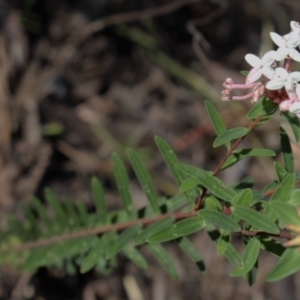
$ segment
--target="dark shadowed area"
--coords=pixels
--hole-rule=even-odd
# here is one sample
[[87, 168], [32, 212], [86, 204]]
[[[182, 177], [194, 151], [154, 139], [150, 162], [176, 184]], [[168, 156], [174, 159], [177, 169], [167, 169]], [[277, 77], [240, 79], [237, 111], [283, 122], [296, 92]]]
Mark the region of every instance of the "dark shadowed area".
[[[204, 100], [209, 100], [218, 108], [227, 127], [249, 125], [245, 116], [252, 102], [221, 102], [222, 84], [228, 76], [236, 82], [244, 82], [245, 77], [239, 72], [250, 68], [243, 57], [249, 52], [259, 56], [274, 47], [269, 35], [270, 30], [283, 34], [290, 31], [290, 20], [300, 21], [300, 5], [299, 1], [198, 0], [24, 0], [0, 0], [0, 227], [4, 226], [7, 213], [19, 214], [18, 203], [28, 204], [32, 195], [42, 198], [45, 187], [50, 187], [60, 199], [66, 197], [73, 203], [80, 201], [90, 210], [94, 210], [90, 188], [91, 176], [97, 176], [103, 184], [108, 206], [115, 209], [121, 205], [112, 171], [111, 154], [117, 152], [127, 164], [133, 200], [136, 207], [142, 208], [147, 201], [127, 161], [126, 147], [137, 150], [151, 174], [158, 194], [162, 196], [173, 196], [179, 191], [154, 143], [154, 135], [162, 136], [172, 147], [181, 161], [210, 171], [217, 165], [226, 148], [212, 148], [215, 134], [204, 107]], [[118, 263], [110, 275], [105, 276], [94, 270], [82, 275], [77, 269], [41, 268], [34, 274], [23, 274], [6, 265], [0, 269], [0, 299], [103, 300], [177, 300], [216, 299], [227, 300], [300, 299], [299, 274], [277, 283], [265, 283], [264, 278], [276, 260], [272, 255], [261, 252], [260, 269], [255, 283], [251, 288], [240, 278], [229, 278], [231, 266], [223, 256], [217, 257], [215, 246], [204, 231], [190, 237], [203, 257], [207, 270], [203, 274], [173, 243], [166, 243], [166, 248], [175, 262], [179, 277], [178, 281], [171, 280], [146, 249], [140, 248], [149, 263], [149, 269], [142, 271], [122, 255], [118, 255]], [[247, 159], [221, 173], [220, 178], [230, 185], [247, 176], [253, 176], [256, 188], [263, 188], [266, 183], [275, 178], [272, 159]], [[256, 130], [243, 142], [244, 146], [280, 150], [278, 131], [281, 121], [277, 115]], [[300, 146], [292, 143], [296, 167], [300, 169]], [[235, 235], [233, 245], [242, 250], [242, 237]]]

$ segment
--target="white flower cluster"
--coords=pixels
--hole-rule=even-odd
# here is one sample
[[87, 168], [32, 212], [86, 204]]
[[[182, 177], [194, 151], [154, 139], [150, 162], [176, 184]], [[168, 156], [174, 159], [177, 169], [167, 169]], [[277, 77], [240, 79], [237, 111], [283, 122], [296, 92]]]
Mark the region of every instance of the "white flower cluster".
[[[273, 50], [266, 53], [260, 58], [252, 54], [246, 54], [245, 59], [252, 67], [246, 78], [246, 84], [234, 84], [230, 78], [227, 78], [224, 84], [226, 89], [222, 92], [222, 100], [242, 100], [250, 97], [255, 103], [259, 97], [264, 94], [278, 104], [281, 111], [289, 111], [296, 114], [300, 119], [300, 72], [289, 72], [291, 61], [294, 60], [300, 63], [300, 53], [298, 49], [300, 45], [300, 23], [291, 20], [291, 32], [283, 36], [273, 32], [270, 33], [271, 38], [278, 47], [276, 51]], [[237, 96], [230, 97], [230, 93], [232, 89], [246, 89], [249, 88], [253, 88], [253, 92], [241, 97]]]

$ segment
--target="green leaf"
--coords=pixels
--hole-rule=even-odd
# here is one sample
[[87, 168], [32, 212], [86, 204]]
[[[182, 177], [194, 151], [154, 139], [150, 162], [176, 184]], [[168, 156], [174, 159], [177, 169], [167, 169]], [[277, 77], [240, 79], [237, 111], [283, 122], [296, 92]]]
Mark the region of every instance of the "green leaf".
[[[224, 253], [224, 254], [229, 261], [235, 266], [236, 266], [240, 265], [242, 261], [241, 258], [238, 253], [235, 249], [231, 244], [228, 244]], [[219, 240], [221, 236], [218, 230], [216, 230], [214, 225], [212, 225], [208, 224], [206, 228], [208, 234], [213, 242], [217, 245], [218, 245], [218, 240]]]
[[200, 254], [199, 251], [195, 247], [187, 238], [184, 237], [180, 239], [178, 243], [179, 246], [190, 258], [198, 267], [201, 272], [203, 272], [205, 271], [205, 267], [203, 259]]
[[248, 113], [246, 117], [248, 119], [254, 119], [259, 116], [262, 115], [271, 115], [275, 113], [277, 109], [278, 105], [279, 104], [274, 103], [271, 99], [264, 97], [260, 99], [259, 99], [251, 109]]
[[68, 223], [70, 227], [80, 227], [80, 221], [77, 213], [74, 206], [71, 203], [68, 199], [64, 198], [63, 200], [62, 198], [62, 204], [64, 207], [66, 212]]
[[244, 127], [237, 127], [228, 130], [219, 135], [215, 140], [213, 144], [213, 147], [218, 147], [227, 143], [233, 140], [240, 138], [244, 136], [248, 133], [248, 129]]
[[[217, 135], [218, 136], [225, 132], [226, 132], [226, 128], [220, 115], [214, 106], [211, 102], [206, 100], [205, 102], [205, 106], [209, 117], [216, 133]], [[227, 148], [230, 147], [230, 143], [226, 143], [225, 145]]]
[[281, 182], [288, 174], [287, 170], [276, 162], [274, 162], [274, 166], [279, 182]]
[[224, 124], [220, 115], [214, 106], [210, 101], [205, 100], [205, 105], [207, 112], [212, 124], [217, 135], [219, 135], [225, 132], [226, 132], [226, 128]]
[[52, 225], [52, 222], [48, 216], [46, 212], [45, 208], [41, 203], [39, 199], [35, 197], [32, 197], [31, 200], [31, 204], [34, 209], [36, 212], [40, 220], [41, 219], [43, 221], [46, 227], [47, 232]]
[[224, 183], [215, 177], [210, 173], [203, 170], [202, 169], [187, 165], [183, 164], [178, 165], [178, 167], [185, 172], [194, 178], [199, 181], [199, 183], [209, 190], [209, 191], [217, 197], [218, 197], [226, 201], [227, 201], [231, 202], [233, 197], [236, 195], [235, 191], [229, 187], [225, 186]]
[[173, 217], [168, 217], [153, 224], [149, 226], [145, 229], [138, 235], [134, 241], [134, 246], [137, 246], [145, 243], [148, 238], [152, 235], [170, 226], [175, 220]]
[[115, 243], [109, 247], [105, 253], [105, 255], [106, 259], [110, 259], [112, 258], [122, 250], [138, 233], [141, 230], [142, 226], [143, 225], [138, 224], [123, 231], [119, 236]]
[[234, 151], [233, 152], [227, 159], [224, 163], [221, 169], [222, 170], [223, 170], [233, 165], [247, 157], [255, 157], [260, 156], [269, 157], [276, 156], [276, 154], [274, 151], [267, 149], [254, 148], [252, 149], [238, 149]]
[[85, 273], [94, 267], [97, 263], [100, 257], [104, 257], [104, 254], [107, 248], [113, 240], [115, 240], [117, 236], [116, 233], [112, 232], [107, 232], [100, 238], [97, 241], [89, 253], [85, 256], [80, 265], [80, 271], [81, 273]]
[[300, 253], [298, 249], [299, 248], [288, 248], [284, 253], [276, 264], [271, 270], [267, 276], [266, 280], [269, 282], [277, 281], [281, 279], [285, 278], [300, 270]]
[[268, 233], [277, 234], [279, 233], [279, 229], [274, 222], [273, 222], [265, 216], [258, 212], [254, 210], [247, 207], [241, 206], [233, 206], [235, 207], [231, 207], [231, 209], [232, 213], [243, 220], [256, 228], [260, 231], [263, 231]]
[[215, 197], [211, 195], [212, 196], [207, 196], [205, 199], [204, 205], [205, 203], [205, 208], [216, 210], [222, 210], [222, 205], [219, 200]]
[[152, 243], [154, 244], [148, 244], [147, 246], [150, 251], [155, 258], [157, 259], [164, 269], [173, 280], [174, 278], [174, 280], [178, 278], [177, 272], [175, 267], [170, 256], [163, 247], [159, 244]]
[[[173, 176], [178, 186], [180, 186], [186, 179], [186, 175], [181, 170], [176, 167], [179, 162], [179, 161], [176, 155], [173, 150], [168, 144], [168, 143], [161, 138], [157, 136], [155, 136], [155, 141], [157, 146]], [[195, 201], [193, 193], [186, 191], [184, 194], [189, 202], [193, 205]]]
[[61, 205], [57, 200], [52, 190], [48, 188], [46, 188], [44, 192], [46, 200], [54, 212], [56, 221], [63, 227], [64, 227], [68, 226], [67, 219], [66, 215]]
[[217, 226], [225, 230], [227, 230], [233, 232], [238, 232], [241, 230], [239, 225], [226, 215], [218, 211], [209, 209], [201, 209], [198, 213], [198, 215], [202, 217], [204, 220]]
[[128, 216], [131, 218], [135, 218], [135, 213], [132, 202], [130, 191], [130, 184], [126, 169], [121, 159], [118, 154], [114, 153], [112, 155], [112, 160], [114, 169], [114, 173], [117, 185], [122, 201], [123, 204]]
[[299, 118], [294, 114], [288, 111], [284, 112], [280, 112], [281, 117], [290, 125], [292, 130], [294, 134], [295, 139], [297, 143], [300, 141], [300, 129]]
[[87, 211], [85, 207], [82, 202], [78, 201], [77, 200], [76, 205], [77, 209], [79, 218], [80, 221], [83, 226], [88, 226], [90, 225], [89, 218]]
[[250, 239], [250, 241], [245, 248], [242, 259], [242, 264], [231, 271], [230, 275], [231, 277], [240, 276], [245, 274], [249, 272], [254, 266], [258, 258], [260, 246], [260, 244], [259, 240], [254, 237]]
[[295, 207], [287, 203], [283, 203], [278, 201], [273, 201], [268, 204], [270, 207], [275, 213], [280, 221], [282, 222], [286, 225], [291, 225], [300, 226], [300, 217]]
[[274, 201], [287, 202], [290, 197], [291, 194], [294, 189], [296, 178], [295, 174], [294, 173], [290, 173], [292, 174], [287, 175], [278, 186], [276, 190], [272, 195], [269, 200], [270, 201]]
[[241, 264], [241, 258], [240, 256], [234, 247], [230, 244], [228, 244], [224, 253], [224, 254], [229, 261], [235, 266], [237, 266]]
[[221, 234], [218, 240], [217, 245], [217, 255], [219, 256], [225, 253], [226, 250], [230, 242], [230, 232], [229, 232], [225, 230], [221, 230]]
[[141, 161], [139, 157], [135, 151], [131, 149], [127, 149], [127, 154], [135, 173], [140, 183], [140, 184], [148, 199], [150, 204], [155, 212], [155, 213], [160, 214], [160, 211], [158, 202], [154, 187], [150, 176], [145, 167]]
[[105, 223], [106, 222], [107, 210], [106, 204], [105, 202], [103, 189], [101, 184], [99, 180], [95, 177], [93, 177], [91, 181], [91, 186], [93, 197], [95, 203], [97, 215], [100, 221], [101, 222]]
[[250, 207], [253, 202], [253, 193], [251, 189], [248, 188], [242, 191], [233, 198], [232, 203], [234, 205], [238, 205], [243, 206]]
[[192, 189], [198, 185], [199, 185], [199, 181], [192, 177], [187, 178], [185, 181], [184, 181], [180, 187], [180, 191], [183, 192], [185, 192]]
[[157, 243], [164, 242], [172, 240], [179, 238], [183, 236], [186, 236], [196, 232], [202, 229], [206, 224], [202, 217], [198, 216], [194, 216], [196, 217], [191, 217], [180, 221], [174, 224], [169, 227], [157, 232], [153, 235], [148, 238], [146, 242], [153, 243]]
[[274, 214], [270, 208], [269, 209], [269, 204], [273, 201], [287, 202], [290, 197], [291, 194], [294, 189], [295, 182], [296, 178], [294, 173], [290, 173], [292, 174], [287, 175], [283, 180], [278, 186], [277, 188], [270, 198], [268, 202], [268, 204], [263, 213], [263, 214], [269, 218], [269, 219], [274, 220], [276, 219]]
[[289, 197], [288, 203], [292, 205], [297, 207], [300, 206], [300, 189], [294, 189], [291, 194], [290, 199]]
[[249, 72], [249, 71], [242, 70], [241, 72], [240, 70], [240, 74], [243, 74], [241, 75], [247, 76]]
[[146, 260], [139, 250], [138, 250], [134, 247], [131, 245], [127, 244], [123, 249], [122, 251], [132, 262], [143, 270], [145, 270], [148, 268], [148, 264]]
[[294, 172], [294, 160], [290, 142], [289, 138], [285, 130], [281, 127], [280, 128], [280, 134], [281, 150], [284, 163], [286, 168], [288, 172]]

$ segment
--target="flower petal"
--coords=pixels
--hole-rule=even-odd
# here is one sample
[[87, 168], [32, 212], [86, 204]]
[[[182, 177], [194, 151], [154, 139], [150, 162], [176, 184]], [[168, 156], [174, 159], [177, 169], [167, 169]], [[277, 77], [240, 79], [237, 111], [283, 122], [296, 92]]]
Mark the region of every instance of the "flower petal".
[[300, 62], [300, 53], [295, 49], [289, 49], [289, 53], [288, 53], [290, 57], [294, 60], [298, 62]]
[[300, 84], [297, 84], [296, 89], [296, 93], [299, 100], [300, 100]]
[[297, 103], [292, 104], [289, 109], [289, 111], [293, 113], [298, 114], [300, 113], [300, 102], [295, 102]]
[[262, 68], [252, 68], [248, 74], [246, 78], [246, 83], [252, 83], [256, 81], [261, 77], [262, 73]]
[[274, 73], [273, 78], [276, 80], [286, 80], [288, 78], [288, 74], [289, 75], [287, 70], [283, 68], [279, 67], [280, 68], [276, 68]]
[[293, 21], [291, 21], [290, 24], [292, 31], [297, 32], [299, 35], [300, 33], [300, 26], [299, 22]]
[[292, 32], [290, 33], [284, 37], [285, 40], [287, 36], [286, 46], [289, 48], [293, 48], [297, 47], [300, 43], [300, 38], [299, 34], [297, 34], [296, 32]]
[[276, 59], [277, 61], [281, 61], [281, 60], [285, 59], [289, 52], [289, 49], [284, 47], [281, 47], [277, 49], [276, 54]]
[[273, 80], [269, 80], [271, 81], [267, 82], [266, 87], [267, 89], [272, 90], [276, 90], [282, 88], [285, 84], [285, 82], [283, 81]]
[[285, 42], [283, 38], [278, 34], [274, 32], [270, 32], [271, 39], [272, 39], [275, 44], [279, 47], [285, 47]]
[[291, 72], [288, 76], [288, 81], [293, 82], [291, 83], [295, 83], [299, 81], [300, 81], [300, 73], [299, 71], [297, 72]]
[[257, 68], [261, 66], [262, 64], [262, 62], [260, 58], [255, 55], [251, 54], [247, 54], [245, 57], [245, 59], [248, 63], [249, 64], [254, 68]]
[[271, 66], [274, 62], [276, 59], [276, 51], [272, 50], [273, 51], [270, 51], [264, 54], [261, 60], [262, 65], [265, 66]]
[[262, 70], [263, 75], [270, 79], [272, 79], [274, 72], [275, 72], [273, 68], [271, 67], [263, 67]]

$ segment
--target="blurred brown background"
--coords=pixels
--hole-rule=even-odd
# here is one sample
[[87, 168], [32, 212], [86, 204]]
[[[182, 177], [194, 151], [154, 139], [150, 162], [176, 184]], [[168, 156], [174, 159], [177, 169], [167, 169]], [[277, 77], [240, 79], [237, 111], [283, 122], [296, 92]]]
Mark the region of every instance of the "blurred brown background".
[[[27, 203], [33, 194], [40, 196], [47, 185], [60, 197], [67, 197], [72, 201], [80, 200], [91, 209], [90, 177], [96, 175], [103, 181], [109, 207], [118, 207], [120, 202], [113, 179], [110, 155], [116, 150], [126, 162], [125, 149], [131, 147], [139, 151], [152, 175], [158, 192], [162, 195], [172, 196], [178, 191], [154, 144], [153, 135], [159, 135], [168, 141], [183, 162], [213, 170], [224, 150], [211, 148], [215, 135], [204, 108], [204, 99], [212, 101], [220, 111], [227, 127], [248, 125], [244, 117], [252, 103], [222, 103], [220, 99], [222, 84], [228, 76], [236, 82], [244, 82], [244, 77], [238, 71], [250, 69], [243, 57], [248, 53], [260, 55], [274, 47], [269, 37], [270, 30], [283, 34], [290, 31], [290, 20], [300, 21], [300, 2], [291, 0], [287, 1], [263, 0], [259, 1], [235, 0], [204, 1], [190, 0], [143, 0], [42, 0], [0, 0], [0, 225], [3, 226], [6, 212], [18, 213], [17, 203]], [[140, 271], [122, 256], [113, 274], [107, 278], [92, 271], [84, 275], [69, 276], [62, 270], [41, 269], [37, 274], [20, 274], [8, 267], [0, 269], [0, 299], [104, 299], [108, 300], [221, 299], [299, 299], [299, 275], [275, 284], [265, 284], [264, 277], [275, 261], [271, 255], [262, 253], [257, 281], [251, 289], [242, 279], [233, 279], [228, 276], [231, 268], [224, 258], [216, 256], [216, 249], [204, 232], [191, 237], [206, 262], [207, 271], [204, 275], [171, 243], [166, 245], [175, 262], [179, 273], [179, 281], [171, 281], [150, 255], [145, 253], [152, 266], [145, 272]], [[254, 177], [258, 189], [274, 178], [272, 159], [246, 160], [220, 175], [229, 185], [248, 175]], [[267, 147], [279, 152], [278, 129], [281, 121], [278, 115], [248, 136], [243, 147]], [[146, 200], [135, 179], [132, 175], [131, 188], [136, 207], [142, 207]], [[296, 164], [299, 171], [299, 146], [293, 143]], [[241, 241], [237, 239], [234, 246], [241, 247]]]

